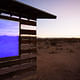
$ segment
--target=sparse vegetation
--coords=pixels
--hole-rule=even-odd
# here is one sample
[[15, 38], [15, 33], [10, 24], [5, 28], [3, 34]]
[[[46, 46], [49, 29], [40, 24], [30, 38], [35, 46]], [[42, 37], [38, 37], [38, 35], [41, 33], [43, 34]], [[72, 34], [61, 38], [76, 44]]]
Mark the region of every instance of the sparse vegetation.
[[39, 80], [80, 80], [80, 39], [72, 39], [74, 38], [68, 39], [62, 39], [58, 38], [60, 39], [39, 39], [38, 42], [38, 48], [41, 48], [39, 49], [38, 50], [38, 54], [40, 54], [37, 59], [38, 59], [37, 65], [38, 67], [37, 66], [38, 70], [38, 76], [40, 77]]

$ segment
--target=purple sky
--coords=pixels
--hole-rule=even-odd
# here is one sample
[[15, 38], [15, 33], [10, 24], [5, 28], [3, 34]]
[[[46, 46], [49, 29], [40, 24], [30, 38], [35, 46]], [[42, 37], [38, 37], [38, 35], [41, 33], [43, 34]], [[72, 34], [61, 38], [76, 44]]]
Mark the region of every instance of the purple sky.
[[[19, 39], [19, 36], [18, 38], [19, 34], [19, 22], [12, 21], [8, 20], [0, 19], [0, 46], [1, 44], [0, 49], [0, 58], [8, 57], [13, 56], [18, 56], [19, 54], [19, 50], [18, 52], [19, 46], [19, 41], [18, 43]], [[13, 38], [13, 36], [14, 36], [14, 37]], [[16, 36], [18, 37], [15, 37]]]
[[37, 33], [38, 37], [80, 37], [80, 0], [17, 0], [19, 1], [32, 6], [43, 10], [56, 15], [57, 17], [57, 19], [50, 20], [46, 19], [42, 20], [40, 20], [42, 19], [38, 20], [37, 31], [38, 29]]
[[19, 22], [12, 21], [3, 19], [0, 19], [0, 35], [4, 35], [13, 36], [18, 36], [19, 34]]

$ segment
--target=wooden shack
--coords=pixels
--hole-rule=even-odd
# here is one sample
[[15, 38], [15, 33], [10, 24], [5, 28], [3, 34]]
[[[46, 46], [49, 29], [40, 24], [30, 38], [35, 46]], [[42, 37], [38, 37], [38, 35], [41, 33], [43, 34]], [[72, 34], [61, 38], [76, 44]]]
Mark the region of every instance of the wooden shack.
[[[37, 50], [36, 46], [37, 42], [36, 39], [37, 41], [36, 32], [38, 30], [34, 29], [36, 30], [32, 29], [26, 29], [22, 27], [22, 25], [26, 26], [27, 25], [34, 27], [32, 28], [36, 27], [37, 19], [56, 19], [56, 16], [43, 11], [30, 6], [24, 4], [13, 0], [0, 0], [0, 19], [4, 19], [14, 21], [19, 22], [19, 54], [18, 56], [14, 56], [10, 57], [0, 58], [0, 80], [37, 80], [36, 77], [36, 73], [37, 65], [36, 60], [37, 62], [37, 55], [36, 57]], [[7, 15], [8, 13], [8, 17]], [[2, 15], [3, 14], [5, 15]]]

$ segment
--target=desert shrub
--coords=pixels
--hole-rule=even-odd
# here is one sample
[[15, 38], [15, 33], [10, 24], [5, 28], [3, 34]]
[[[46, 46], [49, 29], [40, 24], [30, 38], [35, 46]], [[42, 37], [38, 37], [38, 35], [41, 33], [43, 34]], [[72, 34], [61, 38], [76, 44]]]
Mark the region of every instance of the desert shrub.
[[80, 49], [80, 45], [79, 47], [78, 45], [76, 49]]
[[46, 45], [49, 45], [49, 41], [47, 40], [48, 41], [44, 41]]
[[46, 45], [45, 49], [48, 49], [49, 47], [49, 45]]
[[63, 50], [63, 48], [61, 47], [57, 47], [56, 50]]
[[57, 44], [57, 47], [62, 47], [62, 44]]
[[48, 53], [50, 54], [56, 54], [56, 52], [55, 51], [51, 51], [51, 52]]
[[70, 39], [72, 40], [67, 40], [68, 43], [76, 43], [78, 41], [74, 39]]
[[58, 44], [55, 42], [50, 42], [51, 47], [52, 46], [56, 46]]
[[39, 46], [38, 49], [42, 49], [43, 48]]
[[71, 49], [67, 50], [71, 53], [75, 52]]

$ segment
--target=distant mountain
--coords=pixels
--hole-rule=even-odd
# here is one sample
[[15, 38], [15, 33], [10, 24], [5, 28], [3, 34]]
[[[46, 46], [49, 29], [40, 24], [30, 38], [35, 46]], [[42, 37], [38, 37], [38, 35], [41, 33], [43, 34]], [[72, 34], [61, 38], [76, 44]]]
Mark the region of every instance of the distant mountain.
[[17, 36], [10, 36], [2, 35], [4, 36], [0, 36], [0, 41], [13, 41], [14, 39], [14, 41], [20, 38]]

